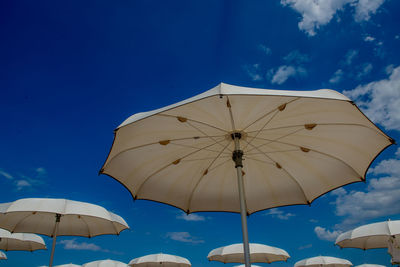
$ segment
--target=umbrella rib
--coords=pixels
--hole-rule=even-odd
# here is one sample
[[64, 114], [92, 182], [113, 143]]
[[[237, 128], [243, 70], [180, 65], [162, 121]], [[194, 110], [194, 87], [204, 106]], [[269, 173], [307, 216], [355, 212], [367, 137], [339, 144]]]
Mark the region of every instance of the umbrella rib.
[[269, 122], [271, 122], [274, 117], [278, 114], [278, 110], [276, 110], [274, 114], [271, 117], [263, 126], [262, 128], [261, 128], [257, 131], [256, 132], [255, 136], [250, 137], [251, 139], [252, 140], [248, 141], [246, 145], [243, 149], [246, 149], [250, 143], [254, 140], [263, 129], [267, 126]]
[[[330, 158], [332, 158], [341, 162], [347, 166], [355, 172], [353, 173], [355, 173], [361, 177], [362, 177], [353, 167], [348, 164], [343, 160], [337, 157], [323, 152], [318, 150], [312, 149], [311, 149], [312, 151], [326, 156]], [[289, 146], [293, 146], [296, 147], [301, 148], [302, 146], [285, 142], [277, 141], [277, 143], [284, 144]], [[259, 151], [263, 154], [267, 152], [262, 152], [262, 151], [258, 149], [253, 146], [254, 149], [253, 149], [250, 151], [257, 149]], [[270, 141], [270, 140], [262, 138], [257, 137], [257, 139], [263, 140], [267, 140]], [[271, 142], [258, 146], [260, 147], [270, 143], [273, 143]]]
[[[213, 128], [217, 130], [219, 130], [225, 133], [229, 132], [225, 130], [216, 126], [200, 121], [188, 118], [186, 118], [188, 122], [189, 121], [190, 121], [201, 124], [208, 126], [211, 128]], [[171, 117], [176, 118], [176, 116], [167, 114], [157, 114], [155, 115], [160, 116]]]
[[[208, 157], [206, 158], [192, 159], [186, 160], [182, 160], [182, 162], [198, 161], [198, 160], [200, 161], [205, 160], [214, 159], [214, 157]], [[219, 157], [221, 158], [225, 158], [229, 156], [222, 156], [224, 157]], [[221, 153], [224, 154], [226, 153]], [[229, 158], [231, 157], [230, 155]]]
[[[224, 147], [219, 141], [215, 140], [215, 138], [206, 134], [206, 133], [198, 128], [192, 124], [188, 122], [187, 122], [190, 126], [198, 131], [212, 140], [217, 144], [222, 145], [220, 146]], [[218, 137], [220, 137], [219, 135]]]
[[[310, 203], [305, 192], [303, 188], [300, 184], [295, 178], [293, 175], [288, 172], [285, 168], [281, 166], [281, 169], [285, 171], [288, 175], [298, 186], [303, 194], [304, 197], [306, 201], [306, 203]], [[256, 147], [254, 145], [250, 144], [249, 145], [254, 147], [260, 152], [267, 157], [267, 158], [276, 163], [271, 157], [264, 153]]]
[[[193, 146], [180, 144], [176, 143], [171, 143], [174, 145], [183, 147], [188, 148], [197, 149], [197, 147]], [[220, 152], [215, 150], [210, 149], [204, 149], [204, 150], [216, 153]]]
[[12, 231], [9, 232], [14, 232], [14, 231], [18, 226], [18, 225], [24, 221], [25, 220], [33, 214], [28, 214], [28, 215], [23, 218], [23, 219], [18, 221], [13, 228]]
[[[267, 145], [271, 143], [277, 142], [278, 140], [283, 138], [294, 134], [302, 130], [304, 128], [300, 128], [296, 130], [287, 134], [281, 136], [275, 139], [273, 139], [268, 142], [264, 144], [262, 144], [259, 146], [257, 148], [259, 148], [263, 146]], [[250, 152], [256, 148], [256, 147], [254, 145], [252, 150], [251, 148], [248, 152]], [[257, 136], [254, 136], [252, 140], [257, 139]], [[265, 139], [263, 140], [268, 140], [269, 139]], [[262, 140], [264, 139], [260, 138]], [[250, 144], [249, 142], [248, 144]]]
[[[268, 153], [266, 154], [273, 153], [277, 153], [292, 152], [297, 151], [297, 149], [290, 149], [286, 150], [282, 150], [270, 151], [266, 151], [262, 153]], [[261, 153], [248, 153], [245, 155], [249, 156], [258, 155]], [[252, 152], [254, 150], [253, 148]]]
[[[121, 154], [126, 152], [132, 150], [144, 147], [153, 145], [158, 144], [161, 142], [159, 141], [155, 142], [154, 142], [136, 146], [132, 147], [122, 150], [116, 154], [104, 165], [102, 169], [104, 169], [117, 157]], [[173, 139], [168, 140], [169, 142], [178, 141], [189, 140], [193, 139], [210, 138], [209, 136], [205, 136], [201, 137], [195, 136], [197, 137], [189, 137]], [[222, 136], [211, 136], [214, 137], [224, 137]]]
[[[249, 124], [245, 127], [244, 128], [243, 130], [245, 130], [252, 125], [265, 117], [271, 114], [272, 112], [277, 111], [280, 109], [278, 108], [282, 106], [281, 104], [280, 106], [273, 109], [269, 111], [268, 112], [261, 116], [257, 119]], [[289, 104], [300, 99], [298, 96], [297, 98], [293, 99], [292, 100], [285, 103], [282, 105], [285, 105], [284, 108]]]
[[88, 237], [92, 237], [90, 230], [89, 224], [87, 223], [83, 216], [77, 215], [81, 217], [80, 218], [85, 224], [87, 228], [87, 231], [89, 235]]
[[[135, 195], [135, 197], [137, 196], [142, 187], [151, 177], [160, 172], [166, 168], [174, 164], [172, 162], [160, 168], [156, 171], [154, 172], [144, 179], [144, 181], [139, 185]], [[179, 159], [181, 160], [185, 158], [203, 150], [211, 146], [215, 145], [215, 143], [213, 143], [213, 144], [205, 146], [187, 154], [181, 158]]]
[[232, 130], [233, 131], [237, 130], [236, 129], [236, 126], [235, 125], [233, 116], [232, 109], [229, 99], [228, 95], [227, 97], [226, 95], [227, 101], [227, 103], [226, 104], [228, 108], [231, 122]]
[[[188, 212], [191, 205], [193, 195], [201, 181], [206, 174], [207, 173], [203, 173], [196, 183], [190, 194], [188, 202], [187, 208]], [[230, 142], [228, 142], [224, 148], [220, 151], [218, 155], [214, 158], [206, 169], [208, 171], [214, 163], [228, 146], [229, 146]]]

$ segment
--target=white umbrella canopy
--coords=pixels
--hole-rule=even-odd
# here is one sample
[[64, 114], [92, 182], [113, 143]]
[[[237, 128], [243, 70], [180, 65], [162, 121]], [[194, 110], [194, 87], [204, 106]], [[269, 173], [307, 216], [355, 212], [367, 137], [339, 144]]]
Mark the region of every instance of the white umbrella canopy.
[[387, 266], [376, 264], [363, 264], [355, 266], [356, 267], [385, 267]]
[[81, 266], [84, 267], [125, 267], [129, 266], [125, 263], [118, 261], [108, 259], [106, 260], [100, 260], [87, 263]]
[[21, 199], [13, 202], [0, 204], [0, 227], [8, 230], [12, 232], [34, 233], [41, 234], [53, 237], [53, 243], [49, 266], [51, 267], [52, 263], [56, 240], [56, 237], [60, 235], [66, 235], [90, 237], [106, 234], [118, 234], [129, 227], [123, 218], [107, 210], [100, 206], [88, 203], [64, 199], [36, 198]]
[[100, 173], [109, 175], [124, 185], [135, 199], [145, 199], [165, 203], [179, 208], [188, 213], [200, 211], [218, 211], [241, 212], [243, 236], [248, 267], [248, 244], [246, 215], [269, 208], [299, 204], [309, 204], [316, 198], [327, 192], [344, 185], [365, 180], [366, 171], [375, 157], [394, 141], [373, 124], [346, 96], [331, 90], [299, 91], [266, 90], [234, 86], [222, 83], [209, 91], [172, 105], [152, 111], [134, 114], [123, 122], [115, 131], [114, 142]]
[[[250, 250], [250, 262], [253, 263], [257, 262], [260, 263], [269, 263], [277, 261], [285, 261], [290, 257], [288, 253], [284, 250], [279, 248], [265, 245], [261, 244], [251, 243], [249, 244]], [[211, 261], [219, 261], [225, 263], [245, 263], [244, 255], [243, 244], [239, 243], [240, 244], [234, 244], [214, 249], [208, 254], [207, 258]]]
[[157, 253], [159, 254], [152, 254], [136, 258], [131, 260], [128, 265], [134, 267], [155, 267], [159, 266], [168, 267], [190, 267], [191, 265], [190, 261], [186, 258], [174, 255], [167, 254], [161, 253]]
[[32, 251], [43, 249], [47, 249], [45, 244], [43, 238], [37, 235], [28, 233], [10, 233], [9, 231], [0, 228], [0, 249], [7, 251], [15, 250]]
[[343, 233], [338, 236], [336, 240], [335, 244], [343, 248], [358, 248], [363, 249], [384, 248], [388, 248], [388, 243], [390, 238], [400, 239], [400, 220], [390, 220], [381, 222], [364, 225]]
[[6, 260], [7, 258], [6, 254], [4, 252], [0, 251], [0, 260]]
[[[68, 264], [56, 265], [52, 267], [81, 267], [81, 265], [78, 265], [70, 263]], [[49, 267], [47, 266], [38, 266], [41, 267]]]
[[353, 265], [350, 261], [343, 259], [334, 257], [326, 256], [319, 256], [315, 257], [304, 259], [295, 263], [294, 267], [318, 267], [322, 266], [337, 267], [349, 267]]

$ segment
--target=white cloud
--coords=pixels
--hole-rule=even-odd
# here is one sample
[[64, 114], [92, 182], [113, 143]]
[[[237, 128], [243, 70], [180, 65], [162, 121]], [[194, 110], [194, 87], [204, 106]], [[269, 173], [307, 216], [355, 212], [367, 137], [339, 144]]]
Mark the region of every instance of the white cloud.
[[259, 64], [253, 64], [251, 65], [247, 65], [243, 66], [243, 67], [246, 72], [250, 77], [253, 81], [259, 81], [263, 80], [263, 76], [258, 73], [259, 71]]
[[333, 241], [335, 241], [338, 235], [339, 235], [343, 232], [339, 231], [335, 230], [336, 231], [331, 231], [325, 228], [318, 226], [317, 225], [314, 229], [314, 231], [320, 240]]
[[267, 55], [268, 55], [272, 54], [272, 50], [268, 47], [264, 45], [261, 44], [257, 47], [262, 51]]
[[346, 54], [345, 56], [344, 65], [351, 65], [354, 59], [358, 54], [358, 51], [353, 49], [350, 49]]
[[276, 208], [272, 208], [274, 209], [271, 209], [266, 212], [265, 211], [265, 215], [269, 215], [275, 218], [277, 218], [283, 220], [287, 220], [291, 217], [294, 217], [295, 215], [296, 214], [289, 213], [285, 213], [282, 211]]
[[356, 22], [366, 21], [370, 19], [371, 14], [375, 14], [380, 6], [384, 3], [384, 0], [358, 0], [355, 4], [355, 13], [354, 17]]
[[302, 250], [307, 249], [312, 247], [312, 244], [307, 244], [305, 245], [301, 246], [297, 249], [299, 250]]
[[333, 75], [330, 79], [329, 82], [333, 84], [338, 83], [343, 79], [343, 77], [344, 73], [342, 69], [338, 69]]
[[358, 105], [373, 122], [381, 124], [388, 130], [400, 130], [400, 66], [393, 69], [388, 79], [383, 79], [379, 81], [372, 82], [365, 85], [360, 85], [352, 90], [344, 91], [343, 93], [353, 100], [355, 100]]
[[288, 78], [298, 76], [304, 76], [308, 73], [307, 72], [303, 67], [298, 67], [285, 65], [281, 65], [275, 72], [272, 68], [269, 73], [272, 76], [271, 81], [272, 84], [281, 84], [285, 82]]
[[26, 180], [20, 180], [16, 181], [17, 190], [21, 190], [23, 189], [32, 187], [32, 184]]
[[374, 37], [370, 36], [366, 36], [364, 39], [364, 41], [368, 42], [372, 42], [376, 39]]
[[59, 243], [64, 245], [64, 249], [69, 250], [81, 250], [100, 251], [106, 252], [108, 251], [101, 248], [101, 247], [95, 244], [91, 243], [84, 242], [80, 243], [73, 239], [71, 240], [63, 240], [59, 242]]
[[365, 63], [361, 66], [360, 70], [357, 75], [357, 79], [358, 77], [359, 79], [366, 76], [367, 75], [372, 71], [373, 67], [374, 66], [370, 63]]
[[299, 29], [305, 31], [310, 36], [314, 36], [319, 28], [329, 23], [337, 12], [344, 9], [345, 6], [349, 4], [354, 7], [354, 18], [356, 22], [368, 21], [373, 13], [374, 15], [385, 0], [281, 0], [281, 4], [284, 6], [289, 6], [297, 12], [301, 14], [302, 19], [298, 24]]
[[310, 36], [315, 36], [316, 32], [320, 27], [329, 23], [337, 11], [343, 8], [343, 6], [352, 0], [281, 0], [281, 4], [285, 6], [289, 6], [296, 11], [301, 14], [302, 20], [298, 24], [299, 29], [304, 31]]
[[10, 180], [14, 178], [12, 175], [0, 169], [0, 176], [6, 177], [5, 178]]
[[181, 219], [187, 221], [205, 221], [206, 218], [204, 216], [198, 215], [193, 213], [189, 214], [188, 215], [182, 212], [183, 213], [181, 213], [175, 217], [178, 219]]
[[293, 50], [295, 51], [291, 51], [288, 55], [284, 57], [284, 60], [289, 64], [300, 64], [305, 63], [310, 61], [310, 56], [306, 54], [304, 54], [298, 51], [299, 50]]
[[189, 234], [191, 233], [185, 232], [168, 232], [166, 235], [166, 237], [176, 241], [187, 243], [197, 244], [200, 243], [204, 243], [204, 241], [194, 237]]
[[47, 172], [45, 168], [41, 167], [40, 167], [36, 169], [36, 173], [38, 178], [42, 178], [46, 176], [47, 174]]

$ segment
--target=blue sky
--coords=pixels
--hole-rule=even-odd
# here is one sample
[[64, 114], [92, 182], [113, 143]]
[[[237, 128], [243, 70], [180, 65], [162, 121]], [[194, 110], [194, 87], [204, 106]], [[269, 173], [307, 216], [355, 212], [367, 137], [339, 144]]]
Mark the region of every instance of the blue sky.
[[[209, 89], [222, 82], [243, 86], [274, 89], [307, 90], [330, 88], [344, 93], [356, 102], [367, 115], [394, 139], [400, 140], [400, 17], [400, 0], [319, 0], [231, 1], [227, 0], [179, 1], [29, 1], [16, 0], [0, 2], [0, 88], [1, 92], [0, 119], [2, 126], [0, 142], [0, 203], [27, 197], [44, 197], [65, 198], [98, 204], [124, 217], [132, 228], [118, 236], [103, 236], [92, 238], [59, 237], [57, 245], [54, 264], [80, 263], [109, 258], [126, 262], [143, 255], [161, 252], [187, 257], [194, 266], [222, 266], [222, 262], [207, 262], [207, 253], [218, 246], [241, 242], [240, 215], [225, 213], [197, 213], [188, 217], [176, 208], [148, 201], [133, 201], [128, 191], [117, 182], [105, 175], [97, 175], [112, 143], [114, 128], [132, 114], [157, 108], [182, 100]], [[340, 232], [362, 224], [400, 218], [400, 151], [397, 146], [391, 146], [374, 161], [367, 176], [367, 182], [350, 185], [332, 192], [316, 200], [311, 206], [294, 206], [259, 212], [248, 217], [250, 241], [279, 247], [288, 251], [292, 258], [286, 263], [273, 263], [277, 266], [291, 266], [297, 261], [307, 257], [326, 255], [346, 258], [355, 264], [374, 263], [389, 266], [389, 257], [385, 249], [365, 251], [333, 247], [333, 241]], [[36, 266], [48, 264], [49, 251], [32, 252], [7, 252], [9, 260], [0, 262], [3, 266]], [[51, 247], [51, 239], [45, 238], [47, 245]]]

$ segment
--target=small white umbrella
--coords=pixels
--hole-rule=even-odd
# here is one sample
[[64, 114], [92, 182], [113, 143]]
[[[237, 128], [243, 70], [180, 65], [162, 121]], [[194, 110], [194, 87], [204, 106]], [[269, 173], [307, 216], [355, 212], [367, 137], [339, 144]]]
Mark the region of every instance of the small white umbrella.
[[6, 254], [4, 252], [0, 251], [0, 260], [6, 260], [7, 258]]
[[45, 244], [43, 238], [35, 234], [25, 233], [10, 233], [9, 231], [0, 228], [0, 249], [7, 251], [15, 250], [32, 251], [43, 249], [47, 249]]
[[52, 265], [56, 241], [56, 237], [66, 235], [92, 237], [99, 235], [110, 234], [118, 234], [129, 227], [123, 218], [111, 212], [100, 206], [88, 203], [63, 199], [35, 198], [21, 199], [13, 202], [0, 204], [0, 227], [4, 228], [12, 232], [24, 232], [41, 234], [53, 237], [53, 243], [49, 266], [51, 267]]
[[161, 253], [157, 253], [159, 254], [152, 254], [136, 258], [131, 260], [128, 265], [134, 267], [155, 267], [159, 266], [164, 267], [190, 267], [191, 265], [190, 261], [186, 258], [174, 255], [167, 254]]
[[376, 264], [363, 264], [355, 266], [356, 267], [385, 267], [387, 266]]
[[371, 122], [349, 98], [333, 90], [299, 91], [270, 90], [241, 87], [222, 83], [214, 88], [196, 96], [156, 110], [134, 114], [123, 122], [114, 132], [115, 136], [111, 150], [100, 172], [116, 179], [127, 188], [135, 199], [145, 199], [165, 203], [179, 208], [188, 213], [200, 211], [219, 211], [240, 212], [241, 216], [246, 267], [250, 265], [246, 215], [265, 209], [296, 204], [309, 204], [318, 197], [340, 186], [365, 180], [368, 167], [377, 155], [394, 141]]
[[129, 266], [125, 263], [118, 261], [108, 259], [106, 260], [100, 260], [87, 263], [81, 266], [84, 267], [125, 267]]
[[[260, 263], [264, 262], [269, 263], [277, 261], [285, 261], [290, 257], [288, 253], [284, 250], [279, 248], [265, 245], [261, 244], [251, 243], [249, 244], [250, 252], [250, 262], [252, 263], [256, 262]], [[225, 263], [243, 263], [245, 262], [243, 250], [243, 244], [239, 243], [214, 249], [208, 254], [207, 258], [211, 261], [219, 261]]]
[[322, 266], [337, 267], [349, 267], [353, 265], [350, 261], [343, 259], [334, 257], [326, 256], [316, 256], [318, 257], [314, 257], [301, 260], [295, 263], [294, 267], [318, 267]]
[[400, 239], [400, 220], [389, 220], [387, 221], [381, 222], [364, 225], [343, 233], [338, 236], [336, 240], [335, 244], [342, 248], [357, 248], [364, 249], [383, 248], [387, 248], [390, 238]]

